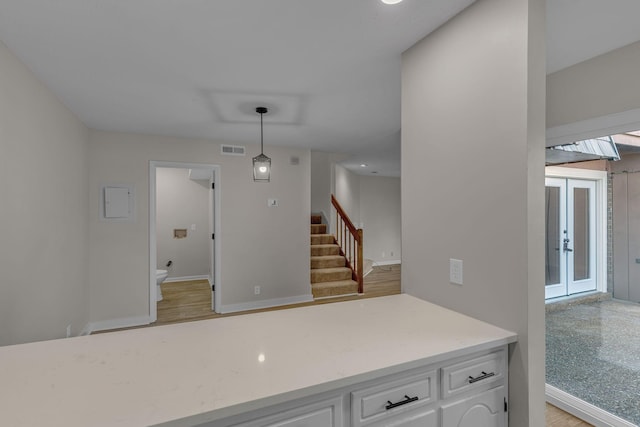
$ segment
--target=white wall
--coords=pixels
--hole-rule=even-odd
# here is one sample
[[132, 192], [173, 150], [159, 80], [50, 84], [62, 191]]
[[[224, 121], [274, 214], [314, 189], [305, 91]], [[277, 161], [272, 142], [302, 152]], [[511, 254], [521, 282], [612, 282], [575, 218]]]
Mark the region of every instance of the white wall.
[[[209, 276], [211, 263], [209, 250], [211, 235], [209, 228], [209, 217], [212, 212], [212, 206], [209, 201], [210, 183], [206, 180], [195, 181], [189, 178], [189, 170], [178, 168], [156, 168], [156, 202], [157, 268], [168, 270], [169, 274], [168, 279], [198, 276]], [[187, 229], [187, 238], [174, 238], [174, 229]], [[169, 267], [165, 266], [170, 259], [173, 264]], [[195, 230], [190, 229], [195, 224]]]
[[65, 337], [67, 325], [71, 325], [71, 333], [76, 336], [88, 321], [88, 191], [87, 144], [88, 130], [0, 41], [0, 236], [0, 345], [12, 344]]
[[[272, 182], [255, 184], [252, 179], [251, 157], [259, 153], [259, 146], [249, 146], [246, 157], [220, 156], [220, 145], [211, 141], [103, 132], [90, 132], [90, 167], [91, 293], [91, 322], [107, 322], [116, 319], [140, 319], [149, 313], [148, 298], [149, 230], [148, 213], [149, 161], [197, 162], [220, 165], [220, 176], [215, 183], [221, 198], [221, 235], [216, 237], [221, 246], [221, 282], [216, 289], [216, 298], [220, 298], [225, 311], [262, 304], [310, 299], [309, 266], [310, 168], [309, 151], [265, 146], [265, 153], [272, 158]], [[131, 223], [110, 223], [98, 220], [99, 186], [106, 183], [130, 184], [135, 186], [137, 218]], [[267, 207], [267, 198], [278, 198], [280, 207]], [[300, 157], [300, 165], [289, 165], [291, 154]], [[261, 295], [254, 295], [254, 285], [262, 286]]]
[[364, 244], [363, 249], [364, 258], [370, 259], [378, 263], [400, 262], [401, 258], [401, 178], [386, 177], [360, 176], [360, 220], [363, 225]]
[[[402, 86], [402, 287], [406, 292], [516, 332], [520, 339], [510, 352], [510, 426], [544, 426], [544, 251], [542, 237], [544, 233], [544, 90], [545, 86], [544, 33], [544, 2], [540, 0], [479, 0], [403, 54]], [[464, 263], [464, 286], [449, 284], [449, 258], [461, 259]]]

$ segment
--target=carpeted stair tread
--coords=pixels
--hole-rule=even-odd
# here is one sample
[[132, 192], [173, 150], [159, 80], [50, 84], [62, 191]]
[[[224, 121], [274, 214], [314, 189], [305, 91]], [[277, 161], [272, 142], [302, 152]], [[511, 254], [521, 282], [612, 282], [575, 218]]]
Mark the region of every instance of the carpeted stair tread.
[[337, 267], [345, 267], [346, 263], [345, 257], [340, 255], [326, 255], [324, 256], [311, 256], [311, 269], [315, 269]]
[[319, 283], [312, 284], [312, 293], [314, 298], [319, 298], [345, 295], [358, 293], [358, 283], [352, 280], [342, 280], [344, 281], [339, 281]]
[[333, 235], [331, 234], [312, 234], [311, 237], [311, 245], [329, 244], [333, 244], [335, 243], [335, 239]]
[[316, 245], [310, 245], [310, 252], [311, 256], [335, 255], [338, 255], [340, 252], [340, 247], [336, 244], [320, 244]]
[[326, 230], [327, 228], [326, 224], [311, 224], [311, 233], [312, 235], [319, 234], [326, 234]]
[[330, 282], [334, 281], [349, 280], [352, 276], [352, 272], [350, 268], [344, 267], [334, 267], [332, 268], [328, 268], [312, 269], [310, 275], [311, 273], [311, 283]]
[[327, 225], [322, 223], [322, 215], [311, 215], [310, 238], [311, 245], [310, 246], [310, 276], [313, 298], [320, 298], [335, 297], [344, 295], [357, 294], [358, 290], [358, 283], [352, 280], [352, 272], [350, 268], [346, 267], [347, 263], [346, 258], [340, 254], [340, 248], [335, 241], [335, 237], [331, 234], [327, 234]]

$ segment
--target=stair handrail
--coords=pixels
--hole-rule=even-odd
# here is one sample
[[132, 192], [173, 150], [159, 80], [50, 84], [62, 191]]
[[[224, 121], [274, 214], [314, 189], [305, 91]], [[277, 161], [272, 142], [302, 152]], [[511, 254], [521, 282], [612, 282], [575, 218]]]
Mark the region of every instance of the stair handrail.
[[358, 283], [358, 293], [364, 293], [363, 280], [363, 229], [357, 229], [333, 194], [331, 196], [331, 202], [336, 211], [336, 228], [334, 232], [334, 238], [340, 249], [341, 254], [346, 258], [348, 266], [352, 272], [352, 279]]

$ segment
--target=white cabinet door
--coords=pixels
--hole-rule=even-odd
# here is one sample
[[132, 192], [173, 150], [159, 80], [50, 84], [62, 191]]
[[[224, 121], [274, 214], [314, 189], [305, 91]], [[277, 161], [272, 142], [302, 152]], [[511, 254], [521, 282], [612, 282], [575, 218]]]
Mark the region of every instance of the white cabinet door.
[[495, 388], [442, 406], [442, 427], [506, 427], [506, 415], [504, 408], [505, 390], [503, 385]]

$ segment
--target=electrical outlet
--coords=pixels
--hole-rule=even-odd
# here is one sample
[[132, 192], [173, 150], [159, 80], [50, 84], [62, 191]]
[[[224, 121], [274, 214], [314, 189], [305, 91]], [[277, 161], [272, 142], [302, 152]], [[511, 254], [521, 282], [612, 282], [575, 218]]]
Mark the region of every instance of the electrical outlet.
[[66, 331], [66, 336], [67, 338], [71, 337], [71, 324], [67, 326]]
[[254, 289], [254, 295], [259, 295], [261, 292], [261, 287], [259, 286], [255, 286]]
[[450, 282], [456, 284], [463, 285], [463, 261], [456, 259], [450, 259]]
[[391, 258], [392, 257], [394, 256], [394, 252], [392, 250], [390, 253]]
[[382, 258], [385, 258], [386, 254], [383, 250], [382, 254]]

